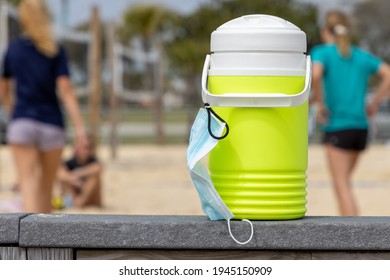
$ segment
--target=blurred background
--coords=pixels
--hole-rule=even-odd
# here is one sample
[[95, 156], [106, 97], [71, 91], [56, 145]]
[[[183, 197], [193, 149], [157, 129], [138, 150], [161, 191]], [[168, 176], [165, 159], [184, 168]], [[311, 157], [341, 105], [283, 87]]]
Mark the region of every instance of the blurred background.
[[[228, 20], [247, 14], [269, 14], [281, 17], [300, 27], [307, 35], [308, 50], [320, 42], [319, 30], [326, 12], [331, 9], [339, 9], [351, 15], [355, 33], [354, 42], [390, 63], [390, 21], [388, 16], [390, 1], [381, 0], [209, 0], [46, 0], [53, 17], [55, 36], [66, 49], [69, 57], [71, 73], [89, 130], [99, 138], [99, 156], [107, 163], [104, 181], [105, 210], [89, 209], [83, 211], [124, 213], [197, 214], [202, 213], [186, 167], [185, 154], [190, 129], [198, 109], [202, 106], [200, 92], [200, 78], [205, 56], [209, 51], [210, 33]], [[379, 204], [380, 210], [373, 209], [377, 197], [388, 197], [390, 172], [386, 167], [390, 165], [384, 160], [388, 158], [388, 142], [390, 135], [390, 102], [384, 102], [378, 114], [372, 121], [370, 135], [372, 146], [356, 175], [358, 194], [367, 198], [366, 188], [375, 188], [379, 191], [372, 200], [362, 202], [363, 214], [381, 215], [390, 213], [390, 208]], [[321, 135], [314, 118], [315, 112], [311, 110], [309, 123], [310, 129], [308, 207], [310, 215], [337, 215], [332, 195], [323, 152], [319, 145]], [[17, 9], [18, 0], [0, 0], [0, 60], [8, 43], [20, 34]], [[7, 148], [5, 144], [0, 149], [0, 199], [6, 200], [17, 196], [10, 191], [14, 182], [13, 172]], [[0, 136], [3, 143], [7, 122], [7, 117], [0, 108]], [[370, 92], [374, 92], [376, 83], [373, 79]], [[72, 139], [72, 130], [70, 126], [68, 138]]]
[[[212, 31], [228, 20], [247, 14], [259, 13], [276, 15], [292, 22], [307, 33], [308, 49], [320, 42], [319, 29], [326, 11], [333, 9], [340, 9], [352, 15], [355, 28], [355, 42], [390, 62], [390, 27], [386, 12], [390, 6], [390, 2], [383, 0], [334, 0], [330, 1], [310, 0], [264, 0], [260, 1], [240, 0], [190, 0], [185, 2], [177, 0], [117, 0], [113, 1], [95, 0], [46, 0], [53, 16], [56, 37], [65, 47], [68, 53], [73, 81], [76, 85], [79, 98], [85, 108], [86, 117], [92, 131], [98, 135], [103, 143], [114, 145], [121, 143], [187, 143], [189, 130], [197, 110], [201, 106], [200, 91], [200, 77], [205, 55], [209, 52], [210, 35]], [[21, 33], [17, 21], [17, 8], [18, 0], [1, 0], [0, 32], [0, 54], [4, 51], [6, 44]], [[390, 122], [387, 116], [389, 104], [384, 102], [372, 128], [372, 140], [376, 142], [385, 142], [390, 135]], [[315, 122], [311, 120], [310, 142], [319, 142]], [[91, 73], [90, 69], [98, 69], [99, 75]], [[1, 119], [5, 121], [4, 113], [0, 113]], [[371, 85], [375, 88], [375, 80]]]

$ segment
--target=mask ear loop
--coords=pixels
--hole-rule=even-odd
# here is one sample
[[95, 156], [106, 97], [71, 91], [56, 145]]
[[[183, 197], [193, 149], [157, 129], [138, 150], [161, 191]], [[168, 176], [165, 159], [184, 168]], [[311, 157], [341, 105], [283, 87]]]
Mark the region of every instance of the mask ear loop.
[[237, 243], [241, 245], [244, 245], [248, 243], [252, 240], [254, 232], [253, 226], [252, 222], [246, 219], [242, 219], [242, 221], [244, 221], [250, 224], [251, 230], [251, 234], [248, 240], [243, 242], [237, 240], [233, 235], [231, 231], [230, 221], [232, 221], [229, 219], [227, 220], [229, 233], [233, 240]]
[[[215, 112], [208, 103], [205, 103], [204, 106], [207, 111], [208, 115], [208, 130], [211, 137], [215, 139], [220, 140], [226, 138], [229, 133], [229, 127], [226, 121], [225, 121], [217, 114]], [[223, 123], [224, 123], [226, 129], [224, 134], [220, 136], [217, 136], [212, 133], [211, 126], [211, 114], [212, 114], [219, 120]], [[227, 219], [229, 233], [233, 240], [237, 243], [241, 245], [244, 245], [248, 243], [252, 240], [254, 232], [253, 225], [249, 220], [245, 219], [241, 220], [250, 224], [251, 230], [251, 234], [248, 240], [243, 242], [237, 240], [233, 235], [231, 231], [230, 220], [231, 219]]]
[[[204, 106], [207, 111], [208, 115], [208, 130], [211, 137], [218, 140], [224, 139], [228, 134], [229, 132], [229, 127], [227, 123], [217, 114], [215, 112], [208, 103], [205, 103]], [[212, 133], [211, 126], [211, 114], [212, 114], [219, 120], [223, 123], [225, 124], [225, 129], [226, 127], [225, 134], [221, 135], [222, 136], [217, 136]]]

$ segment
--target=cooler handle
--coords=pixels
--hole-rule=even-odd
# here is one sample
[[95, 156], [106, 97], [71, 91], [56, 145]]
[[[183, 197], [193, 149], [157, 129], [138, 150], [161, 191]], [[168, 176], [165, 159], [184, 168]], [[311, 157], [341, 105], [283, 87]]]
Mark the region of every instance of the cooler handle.
[[281, 93], [235, 93], [213, 94], [208, 91], [206, 86], [207, 82], [208, 72], [210, 65], [210, 55], [207, 55], [205, 61], [202, 74], [202, 79], [201, 83], [202, 87], [202, 99], [204, 103], [208, 103], [210, 106], [227, 107], [292, 107], [301, 105], [307, 100], [310, 92], [311, 78], [311, 60], [309, 54], [306, 58], [306, 73], [304, 90], [299, 93], [294, 95], [289, 95]]

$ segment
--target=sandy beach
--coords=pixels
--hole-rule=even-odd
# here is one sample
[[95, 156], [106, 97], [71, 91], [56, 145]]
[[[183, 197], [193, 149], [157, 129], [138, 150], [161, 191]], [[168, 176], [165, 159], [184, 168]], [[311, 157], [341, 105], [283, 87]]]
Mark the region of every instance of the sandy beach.
[[[187, 145], [133, 145], [121, 146], [118, 150], [118, 157], [115, 161], [111, 159], [108, 147], [102, 145], [99, 150], [99, 156], [104, 165], [103, 186], [103, 201], [104, 207], [100, 208], [91, 207], [80, 209], [71, 208], [57, 211], [63, 213], [79, 213], [165, 215], [203, 215], [198, 197], [187, 170], [185, 157]], [[385, 145], [372, 145], [363, 155], [354, 177], [354, 189], [359, 205], [361, 215], [368, 216], [385, 216], [390, 215], [390, 206], [388, 202], [390, 195], [390, 147]], [[309, 150], [309, 159], [307, 197], [307, 216], [326, 216], [338, 214], [337, 207], [330, 183], [323, 147], [318, 145], [310, 145]], [[11, 190], [16, 180], [9, 148], [5, 146], [0, 146], [0, 213], [18, 211], [9, 206], [9, 202], [18, 200], [19, 195]], [[71, 151], [68, 147], [64, 152], [64, 156], [70, 155]], [[55, 193], [59, 190], [55, 189]]]

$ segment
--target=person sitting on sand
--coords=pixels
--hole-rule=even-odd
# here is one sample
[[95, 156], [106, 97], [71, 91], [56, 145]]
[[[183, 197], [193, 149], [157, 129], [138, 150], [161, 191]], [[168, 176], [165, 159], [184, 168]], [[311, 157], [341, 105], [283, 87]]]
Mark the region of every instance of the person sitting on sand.
[[74, 155], [63, 164], [60, 168], [59, 175], [59, 179], [61, 187], [62, 196], [65, 200], [56, 208], [61, 208], [67, 206], [83, 207], [88, 206], [101, 206], [101, 180], [102, 166], [95, 156], [92, 142], [90, 138], [89, 144], [75, 148]]

